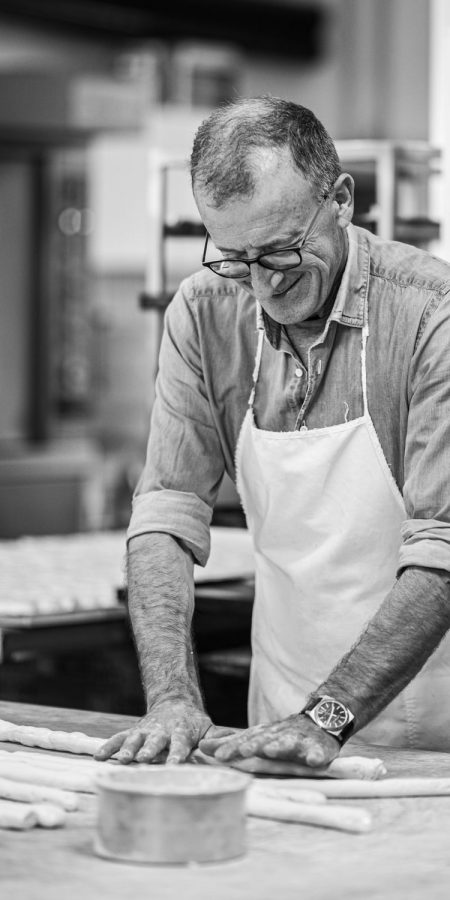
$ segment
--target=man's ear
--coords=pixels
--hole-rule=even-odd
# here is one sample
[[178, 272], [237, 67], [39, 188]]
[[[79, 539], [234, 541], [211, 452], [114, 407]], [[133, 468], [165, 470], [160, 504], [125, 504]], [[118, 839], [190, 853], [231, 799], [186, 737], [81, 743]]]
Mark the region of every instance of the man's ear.
[[337, 214], [337, 222], [340, 227], [347, 228], [352, 219], [354, 210], [354, 180], [350, 174], [346, 173], [342, 173], [338, 178], [335, 183], [333, 191], [334, 197], [334, 202]]

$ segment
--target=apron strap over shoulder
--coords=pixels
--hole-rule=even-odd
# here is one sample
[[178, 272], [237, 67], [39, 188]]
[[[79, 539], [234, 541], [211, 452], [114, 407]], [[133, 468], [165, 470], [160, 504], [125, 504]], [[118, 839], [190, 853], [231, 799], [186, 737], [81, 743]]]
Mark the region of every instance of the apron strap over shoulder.
[[256, 309], [257, 319], [258, 340], [255, 358], [254, 367], [252, 375], [253, 385], [248, 402], [249, 409], [253, 409], [253, 407], [255, 396], [255, 392], [260, 370], [263, 349], [264, 335], [264, 329], [260, 323], [260, 317], [261, 315], [260, 306], [257, 302], [257, 311]]
[[361, 363], [361, 378], [362, 382], [363, 404], [364, 416], [368, 416], [369, 412], [368, 409], [367, 386], [367, 375], [366, 352], [367, 339], [369, 335], [369, 329], [367, 317], [362, 329]]

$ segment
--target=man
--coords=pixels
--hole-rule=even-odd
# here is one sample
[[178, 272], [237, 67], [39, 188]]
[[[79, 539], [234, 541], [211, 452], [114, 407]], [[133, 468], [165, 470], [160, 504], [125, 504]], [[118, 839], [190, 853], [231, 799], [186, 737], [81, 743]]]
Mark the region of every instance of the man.
[[202, 271], [185, 281], [168, 309], [146, 466], [136, 493], [129, 533], [129, 582], [130, 610], [148, 703], [148, 714], [134, 727], [108, 741], [99, 755], [103, 759], [120, 749], [119, 759], [150, 761], [167, 749], [169, 762], [183, 762], [211, 727], [200, 696], [190, 635], [193, 600], [193, 563], [207, 560], [211, 512], [224, 469], [235, 476], [255, 545], [256, 577], [249, 712], [250, 728], [219, 743], [203, 743], [222, 762], [253, 755], [301, 761], [314, 767], [332, 761], [351, 732], [372, 743], [450, 750], [450, 571], [450, 471], [446, 461], [450, 435], [450, 266], [415, 248], [381, 240], [352, 224], [354, 180], [342, 171], [331, 138], [309, 109], [268, 97], [239, 101], [212, 113], [196, 134], [191, 163], [194, 196], [207, 231]]

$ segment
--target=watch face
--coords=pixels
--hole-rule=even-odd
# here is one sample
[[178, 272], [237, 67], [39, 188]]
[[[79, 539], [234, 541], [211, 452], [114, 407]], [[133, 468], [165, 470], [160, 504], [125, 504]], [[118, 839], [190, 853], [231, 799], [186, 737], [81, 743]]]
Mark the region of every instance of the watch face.
[[345, 726], [349, 718], [346, 708], [338, 701], [332, 699], [328, 700], [324, 700], [315, 708], [315, 715], [319, 724], [324, 728], [328, 730], [339, 731]]

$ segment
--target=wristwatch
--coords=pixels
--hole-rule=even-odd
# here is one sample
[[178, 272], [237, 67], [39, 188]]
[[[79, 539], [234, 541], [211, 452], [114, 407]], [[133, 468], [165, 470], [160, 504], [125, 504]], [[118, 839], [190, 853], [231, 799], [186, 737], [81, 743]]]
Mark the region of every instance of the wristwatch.
[[331, 696], [325, 695], [315, 698], [304, 707], [301, 713], [308, 716], [319, 727], [333, 736], [342, 744], [346, 741], [353, 731], [355, 718], [351, 710], [338, 700]]

